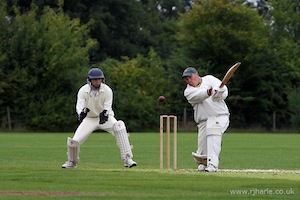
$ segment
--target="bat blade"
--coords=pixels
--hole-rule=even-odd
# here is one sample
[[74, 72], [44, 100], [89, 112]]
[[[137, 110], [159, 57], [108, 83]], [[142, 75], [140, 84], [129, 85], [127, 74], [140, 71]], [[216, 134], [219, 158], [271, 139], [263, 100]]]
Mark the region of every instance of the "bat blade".
[[227, 83], [234, 73], [238, 68], [241, 64], [241, 62], [238, 62], [232, 66], [227, 72], [223, 78], [223, 79], [219, 87], [222, 88], [226, 83], [227, 85]]

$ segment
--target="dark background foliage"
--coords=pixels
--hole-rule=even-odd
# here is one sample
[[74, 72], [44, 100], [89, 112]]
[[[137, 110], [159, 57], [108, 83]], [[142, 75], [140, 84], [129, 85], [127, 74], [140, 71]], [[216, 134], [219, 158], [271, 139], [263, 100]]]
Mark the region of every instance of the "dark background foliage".
[[[159, 114], [174, 114], [178, 116], [181, 129], [187, 128], [189, 122], [193, 123], [193, 110], [183, 97], [185, 84], [181, 78], [182, 71], [189, 66], [196, 67], [201, 75], [212, 74], [221, 79], [232, 64], [238, 61], [243, 63], [228, 84], [230, 95], [227, 100], [231, 113], [231, 128], [244, 129], [260, 127], [267, 131], [292, 130], [299, 129], [298, 103], [300, 78], [299, 57], [299, 38], [300, 2], [295, 0], [279, 1], [269, 1], [259, 0], [255, 3], [243, 0], [199, 0], [194, 1], [180, 0], [136, 1], [108, 0], [94, 1], [80, 0], [76, 1], [66, 0], [47, 1], [41, 0], [24, 1], [20, 0], [6, 0], [0, 2], [0, 99], [0, 129], [8, 129], [10, 124], [14, 130], [73, 131], [77, 125], [75, 109], [76, 95], [79, 87], [85, 83], [88, 70], [92, 67], [100, 67], [104, 72], [107, 84], [114, 90], [114, 108], [117, 118], [125, 121], [130, 131], [145, 131], [158, 130]], [[161, 95], [166, 96], [167, 102], [159, 103], [156, 98]]]

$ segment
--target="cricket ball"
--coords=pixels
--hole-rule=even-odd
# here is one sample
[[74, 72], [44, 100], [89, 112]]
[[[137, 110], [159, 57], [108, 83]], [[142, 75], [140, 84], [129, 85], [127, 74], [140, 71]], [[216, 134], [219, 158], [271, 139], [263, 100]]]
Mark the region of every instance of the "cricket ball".
[[158, 100], [160, 101], [158, 102], [163, 102], [167, 99], [163, 96], [159, 96]]

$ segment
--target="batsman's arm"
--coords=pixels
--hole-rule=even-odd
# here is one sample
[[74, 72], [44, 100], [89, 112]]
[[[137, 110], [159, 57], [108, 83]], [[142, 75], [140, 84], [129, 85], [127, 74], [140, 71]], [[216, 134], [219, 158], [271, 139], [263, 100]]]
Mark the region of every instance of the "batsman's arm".
[[85, 104], [84, 91], [80, 89], [77, 95], [76, 110], [77, 114], [80, 115], [80, 114], [85, 107]]
[[209, 91], [206, 89], [202, 89], [190, 87], [188, 87], [184, 92], [184, 96], [185, 96], [189, 103], [194, 104], [199, 103], [203, 101], [209, 97]]

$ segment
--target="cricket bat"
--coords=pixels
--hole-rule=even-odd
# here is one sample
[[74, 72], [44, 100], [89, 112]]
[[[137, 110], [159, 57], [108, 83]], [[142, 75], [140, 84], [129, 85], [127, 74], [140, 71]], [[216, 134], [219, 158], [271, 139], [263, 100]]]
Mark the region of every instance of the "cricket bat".
[[241, 62], [238, 62], [232, 66], [227, 72], [223, 78], [223, 79], [219, 87], [220, 88], [222, 88], [226, 83], [227, 85], [227, 83], [234, 73], [238, 68], [241, 64]]

